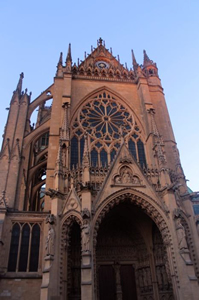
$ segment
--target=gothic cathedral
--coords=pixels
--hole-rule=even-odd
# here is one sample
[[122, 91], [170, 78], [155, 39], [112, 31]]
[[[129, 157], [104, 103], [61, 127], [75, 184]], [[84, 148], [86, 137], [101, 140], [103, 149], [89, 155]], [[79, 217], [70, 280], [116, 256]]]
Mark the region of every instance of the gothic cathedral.
[[[132, 50], [132, 59], [133, 69], [129, 69], [105, 47], [104, 41], [100, 38], [96, 48], [91, 47], [91, 54], [85, 55], [85, 59], [73, 65], [70, 44], [64, 64], [61, 53], [53, 83], [33, 101], [27, 91], [22, 91], [23, 72], [20, 76], [17, 87], [12, 97], [0, 155], [0, 299], [57, 300], [199, 300], [199, 241], [193, 209], [192, 199], [196, 193], [190, 194], [188, 191], [168, 113], [156, 63], [152, 61], [144, 51], [143, 65], [139, 65]], [[37, 118], [35, 124], [30, 123], [32, 114], [37, 108]]]

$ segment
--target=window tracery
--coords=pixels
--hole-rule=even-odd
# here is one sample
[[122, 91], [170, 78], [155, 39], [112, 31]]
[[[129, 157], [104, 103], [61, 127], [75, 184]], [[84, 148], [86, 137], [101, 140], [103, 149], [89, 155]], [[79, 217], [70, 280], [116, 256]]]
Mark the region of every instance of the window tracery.
[[146, 167], [146, 161], [144, 147], [141, 137], [141, 130], [133, 115], [132, 111], [120, 100], [106, 91], [102, 91], [88, 100], [77, 114], [72, 126], [71, 153], [71, 168], [73, 167], [80, 166], [82, 162], [84, 143], [84, 135], [88, 133], [88, 139], [89, 143], [91, 166], [100, 166], [104, 167], [108, 166], [113, 159], [121, 144], [121, 139], [124, 138], [127, 146], [128, 146], [130, 151], [136, 160], [140, 163], [141, 167]]
[[13, 224], [11, 240], [9, 257], [8, 266], [8, 272], [38, 272], [39, 257], [40, 237], [40, 224], [36, 223], [23, 223], [15, 223]]

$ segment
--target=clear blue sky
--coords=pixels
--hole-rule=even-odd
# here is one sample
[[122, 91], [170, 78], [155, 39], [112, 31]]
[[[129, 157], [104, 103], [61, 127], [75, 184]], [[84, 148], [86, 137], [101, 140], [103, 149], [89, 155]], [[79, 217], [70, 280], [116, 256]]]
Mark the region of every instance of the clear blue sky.
[[3, 132], [7, 116], [5, 108], [9, 106], [10, 99], [18, 81], [19, 75], [23, 70], [25, 75], [23, 87], [32, 92], [32, 100], [35, 98], [53, 82], [59, 55], [61, 51], [66, 55], [68, 43], [72, 43], [72, 56], [74, 62], [84, 58], [84, 51], [90, 54], [90, 45], [96, 46], [97, 39], [101, 37], [105, 40], [107, 49], [112, 47], [114, 56], [119, 54], [121, 63], [127, 63], [131, 68], [131, 49], [134, 49], [138, 63], [142, 64], [143, 56], [143, 49], [145, 49], [150, 58], [156, 62], [158, 66], [174, 131], [181, 157], [182, 165], [191, 189], [198, 191], [199, 187], [198, 171], [199, 165], [199, 54], [199, 1], [195, 0], [139, 1], [106, 1], [53, 1], [1, 0], [0, 5], [0, 64], [1, 68], [0, 77], [0, 95], [1, 99], [0, 122], [0, 136]]

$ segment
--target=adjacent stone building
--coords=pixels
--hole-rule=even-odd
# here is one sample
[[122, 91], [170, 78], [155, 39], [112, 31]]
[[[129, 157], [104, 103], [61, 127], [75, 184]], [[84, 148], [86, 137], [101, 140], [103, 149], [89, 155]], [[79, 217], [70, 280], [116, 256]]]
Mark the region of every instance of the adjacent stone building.
[[[23, 73], [11, 99], [8, 118], [5, 129], [0, 159], [0, 299], [57, 300], [131, 300], [192, 300], [199, 299], [199, 241], [191, 198], [197, 198], [197, 193], [189, 193], [187, 187], [170, 121], [156, 64], [147, 55], [145, 51], [143, 65], [137, 64], [133, 51], [132, 56], [133, 70], [121, 64], [105, 46], [104, 42], [100, 37], [96, 48], [91, 48], [91, 55], [86, 55], [84, 61], [73, 64], [70, 44], [64, 65], [61, 53], [53, 83], [32, 102], [26, 90], [22, 92]], [[38, 109], [36, 124], [30, 124], [31, 114]], [[47, 105], [51, 99], [53, 105]]]

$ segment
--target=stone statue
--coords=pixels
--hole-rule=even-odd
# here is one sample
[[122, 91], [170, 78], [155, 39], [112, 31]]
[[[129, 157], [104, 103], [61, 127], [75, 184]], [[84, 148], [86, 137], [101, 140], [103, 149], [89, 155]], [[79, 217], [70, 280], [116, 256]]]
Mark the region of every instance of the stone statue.
[[183, 224], [182, 226], [180, 218], [176, 218], [175, 223], [176, 221], [176, 229], [178, 241], [178, 245], [180, 250], [187, 249], [188, 249], [186, 238], [185, 230]]
[[82, 252], [86, 252], [89, 251], [90, 234], [90, 225], [87, 223], [85, 223], [82, 227]]
[[52, 225], [49, 224], [48, 235], [47, 235], [45, 248], [47, 256], [48, 255], [52, 255], [53, 257], [54, 253], [54, 242], [55, 236], [54, 227], [53, 229]]
[[49, 214], [46, 218], [46, 224], [48, 224], [48, 234], [46, 238], [45, 248], [47, 256], [48, 255], [52, 255], [53, 257], [54, 253], [54, 248], [55, 232], [53, 226], [55, 223], [56, 219], [54, 215], [53, 214]]

